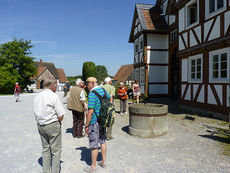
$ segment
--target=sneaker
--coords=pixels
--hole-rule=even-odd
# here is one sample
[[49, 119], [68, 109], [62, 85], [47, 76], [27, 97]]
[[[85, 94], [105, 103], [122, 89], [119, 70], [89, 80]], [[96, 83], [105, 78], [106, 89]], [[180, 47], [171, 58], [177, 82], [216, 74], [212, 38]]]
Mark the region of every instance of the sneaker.
[[96, 172], [96, 168], [94, 169], [90, 166], [88, 166], [83, 169], [85, 173], [86, 172], [91, 173], [95, 173]]
[[103, 165], [101, 161], [96, 163], [103, 168], [106, 168], [106, 165], [104, 163]]
[[124, 114], [122, 112], [119, 114]]
[[124, 114], [128, 114], [126, 111]]

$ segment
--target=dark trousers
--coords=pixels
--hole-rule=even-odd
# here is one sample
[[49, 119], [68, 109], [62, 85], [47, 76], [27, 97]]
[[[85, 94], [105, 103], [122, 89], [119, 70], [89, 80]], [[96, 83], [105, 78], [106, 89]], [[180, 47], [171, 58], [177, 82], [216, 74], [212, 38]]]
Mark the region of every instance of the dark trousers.
[[73, 119], [73, 137], [82, 137], [82, 133], [84, 120], [84, 112], [80, 112], [73, 110], [72, 109]]
[[121, 113], [125, 113], [126, 111], [126, 99], [124, 100], [120, 99], [120, 111]]

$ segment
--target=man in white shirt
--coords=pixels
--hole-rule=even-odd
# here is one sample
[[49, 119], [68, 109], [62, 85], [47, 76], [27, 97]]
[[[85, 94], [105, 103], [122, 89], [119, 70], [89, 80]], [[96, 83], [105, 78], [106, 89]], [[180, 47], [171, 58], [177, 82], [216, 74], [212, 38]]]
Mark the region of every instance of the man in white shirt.
[[63, 119], [65, 112], [65, 110], [58, 95], [55, 93], [57, 88], [57, 84], [56, 80], [45, 80], [44, 85], [44, 90], [35, 97], [34, 102], [34, 110], [35, 118], [37, 122], [38, 130], [41, 138], [42, 146], [43, 173], [59, 173], [60, 171], [60, 160], [62, 148], [61, 126], [61, 122]]

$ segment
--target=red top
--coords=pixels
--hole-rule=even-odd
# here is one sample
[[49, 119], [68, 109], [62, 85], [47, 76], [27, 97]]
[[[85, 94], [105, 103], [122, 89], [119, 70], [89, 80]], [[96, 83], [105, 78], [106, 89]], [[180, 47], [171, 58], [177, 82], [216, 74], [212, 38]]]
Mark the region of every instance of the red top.
[[20, 93], [20, 86], [19, 85], [15, 85], [15, 93]]
[[123, 88], [119, 88], [117, 92], [118, 92], [118, 95], [121, 100], [127, 99], [128, 98], [127, 93], [127, 88], [125, 85]]

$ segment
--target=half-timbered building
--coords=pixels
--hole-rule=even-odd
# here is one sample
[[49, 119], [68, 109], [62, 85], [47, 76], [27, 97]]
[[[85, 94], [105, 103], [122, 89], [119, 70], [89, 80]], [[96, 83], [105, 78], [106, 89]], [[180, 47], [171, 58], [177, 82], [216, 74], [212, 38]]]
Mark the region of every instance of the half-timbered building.
[[212, 111], [227, 114], [229, 105], [229, 73], [230, 63], [229, 65], [230, 57], [230, 0], [191, 0], [187, 1], [183, 0], [177, 0], [176, 5], [178, 12], [178, 41], [179, 47], [178, 52], [178, 56], [180, 60], [181, 70], [181, 89], [180, 102], [185, 104]]
[[129, 42], [134, 43], [134, 57], [135, 79], [140, 81], [142, 88], [142, 92], [147, 94], [149, 97], [164, 96], [168, 96], [174, 98], [178, 98], [181, 104], [189, 105], [194, 107], [224, 114], [228, 113], [229, 102], [230, 62], [230, 0], [157, 0], [155, 5], [140, 4], [136, 4], [130, 36]]

